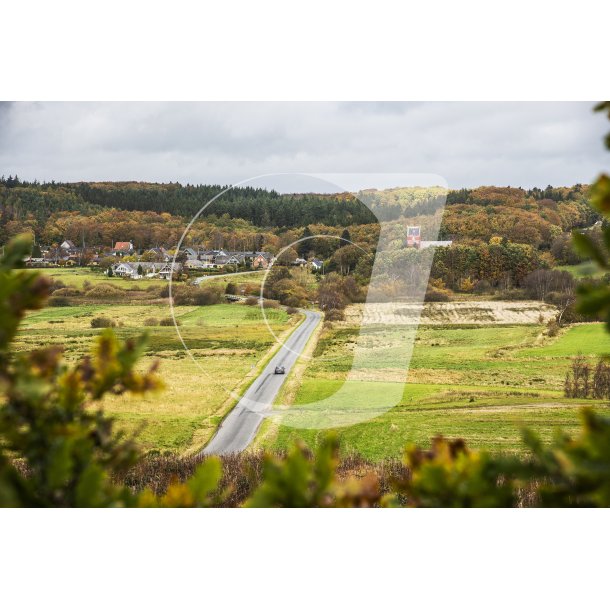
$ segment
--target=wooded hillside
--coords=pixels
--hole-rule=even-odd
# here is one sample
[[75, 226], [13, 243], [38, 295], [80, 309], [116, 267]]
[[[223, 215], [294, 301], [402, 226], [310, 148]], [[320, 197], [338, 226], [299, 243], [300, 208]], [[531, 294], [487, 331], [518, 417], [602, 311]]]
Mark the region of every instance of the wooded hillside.
[[[528, 190], [508, 187], [484, 187], [445, 192], [441, 187], [404, 188], [363, 191], [357, 195], [373, 208], [374, 214], [353, 194], [297, 194], [283, 195], [273, 191], [243, 187], [232, 189], [213, 203], [202, 215], [208, 226], [203, 238], [212, 240], [215, 232], [225, 231], [254, 235], [265, 230], [274, 234], [312, 225], [334, 228], [373, 224], [376, 220], [421, 223], [425, 234], [426, 216], [443, 213], [439, 239], [451, 239], [463, 243], [488, 243], [499, 240], [528, 245], [541, 251], [562, 250], [565, 234], [575, 228], [590, 227], [600, 218], [588, 204], [588, 186], [576, 186]], [[0, 181], [0, 244], [21, 232], [32, 232], [38, 241], [50, 243], [69, 238], [86, 239], [88, 243], [109, 243], [114, 239], [134, 239], [141, 248], [177, 240], [186, 224], [209, 200], [225, 188], [218, 185], [191, 185], [126, 182], [82, 183], [30, 183], [3, 177]]]

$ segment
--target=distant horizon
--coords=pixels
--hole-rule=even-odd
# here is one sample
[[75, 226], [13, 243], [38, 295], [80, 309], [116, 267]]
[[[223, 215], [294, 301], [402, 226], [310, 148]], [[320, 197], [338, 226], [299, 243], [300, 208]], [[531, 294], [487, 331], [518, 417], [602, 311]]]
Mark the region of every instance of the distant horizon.
[[[348, 193], [353, 194], [363, 191], [386, 191], [410, 188], [447, 188], [448, 191], [475, 190], [479, 188], [520, 189], [526, 191], [530, 191], [535, 189], [544, 190], [549, 187], [554, 188], [571, 188], [577, 186], [590, 186], [590, 182], [578, 182], [571, 184], [555, 184], [537, 185], [530, 187], [518, 185], [480, 184], [473, 186], [445, 186], [441, 184], [419, 184], [400, 186], [377, 187], [373, 186], [363, 187], [356, 190], [317, 191], [311, 190], [296, 191], [282, 190], [273, 187], [257, 186], [251, 188], [262, 188], [270, 192], [274, 191], [281, 195], [327, 195]], [[143, 184], [163, 186], [172, 185], [177, 185], [183, 188], [188, 187], [215, 187], [223, 189], [238, 188], [247, 188], [249, 184], [222, 184], [202, 182], [198, 183], [192, 183], [176, 181], [122, 180], [89, 180], [85, 179], [65, 181], [56, 180], [22, 179], [19, 174], [13, 175], [0, 174], [0, 180], [17, 179], [22, 183], [45, 185], [53, 184], [57, 185], [66, 184], [70, 185], [79, 184]]]

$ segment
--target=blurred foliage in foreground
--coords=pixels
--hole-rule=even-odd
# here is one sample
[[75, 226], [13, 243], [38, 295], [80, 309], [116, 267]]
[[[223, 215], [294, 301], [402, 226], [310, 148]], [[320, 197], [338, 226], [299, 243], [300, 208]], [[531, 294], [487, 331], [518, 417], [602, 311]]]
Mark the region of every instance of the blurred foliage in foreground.
[[[69, 367], [62, 359], [61, 350], [55, 346], [17, 354], [10, 347], [26, 311], [41, 308], [48, 294], [48, 281], [40, 274], [15, 271], [32, 249], [27, 237], [16, 238], [6, 249], [0, 267], [0, 506], [69, 507], [188, 507], [225, 505], [233, 483], [224, 483], [221, 459], [209, 457], [196, 466], [190, 478], [167, 485], [162, 494], [127, 484], [129, 469], [137, 466], [139, 456], [134, 442], [113, 431], [113, 423], [97, 406], [105, 394], [138, 393], [159, 390], [162, 385], [153, 368], [141, 374], [134, 369], [146, 339], [120, 343], [108, 329], [100, 335], [90, 356]], [[265, 455], [258, 480], [240, 504], [251, 507], [359, 507], [382, 506], [447, 507], [508, 507], [520, 505], [525, 491], [533, 496], [528, 505], [570, 507], [610, 507], [610, 418], [583, 408], [581, 432], [575, 439], [559, 432], [551, 444], [545, 446], [531, 430], [524, 433], [524, 441], [530, 452], [528, 459], [492, 455], [484, 451], [469, 450], [463, 441], [435, 438], [430, 451], [408, 446], [404, 459], [405, 467], [382, 486], [375, 470], [360, 476], [338, 477], [339, 449], [336, 439], [329, 435], [315, 455], [299, 444], [284, 456]], [[610, 176], [603, 174], [593, 187], [592, 204], [604, 215], [603, 246], [596, 245], [585, 235], [575, 234], [575, 245], [604, 268], [610, 268]], [[578, 306], [583, 313], [604, 314], [610, 331], [610, 286], [583, 287]], [[610, 114], [610, 102], [597, 107]]]
[[[595, 261], [600, 268], [605, 271], [610, 271], [610, 176], [603, 172], [591, 187], [591, 205], [602, 214], [602, 244], [597, 244], [588, 234], [573, 232], [574, 245], [581, 254]], [[607, 284], [597, 285], [585, 285], [579, 287], [579, 297], [578, 310], [584, 314], [601, 315], [605, 319], [607, 328], [610, 333], [610, 288]], [[610, 102], [602, 102], [596, 106], [596, 111], [605, 112], [610, 120]], [[605, 137], [605, 145], [610, 151], [610, 132]]]

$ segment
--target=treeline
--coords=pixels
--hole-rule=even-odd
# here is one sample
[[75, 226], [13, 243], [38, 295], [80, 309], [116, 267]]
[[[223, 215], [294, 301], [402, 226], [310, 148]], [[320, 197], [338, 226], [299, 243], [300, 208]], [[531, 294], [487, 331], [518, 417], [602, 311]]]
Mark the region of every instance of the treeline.
[[565, 232], [577, 228], [589, 227], [602, 217], [588, 204], [589, 188], [585, 185], [576, 185], [572, 187], [548, 187], [544, 189], [535, 188], [530, 190], [507, 187], [483, 187], [450, 191], [440, 187], [420, 187], [362, 191], [357, 195], [373, 209], [378, 219], [382, 221], [408, 219], [419, 225], [421, 217], [431, 217], [442, 211], [443, 215], [439, 239], [471, 240], [488, 241], [497, 235], [514, 242], [529, 244], [537, 248], [549, 249], [554, 239]]
[[447, 192], [446, 205], [472, 203], [490, 205], [506, 202], [507, 194], [515, 202], [529, 199], [538, 200], [551, 200], [556, 202], [576, 200], [588, 191], [588, 185], [577, 184], [571, 187], [555, 187], [548, 185], [544, 190], [537, 187], [530, 189], [507, 187], [481, 187], [474, 189], [460, 189]]
[[[137, 183], [132, 182], [47, 184], [24, 183], [12, 178], [7, 179], [1, 178], [0, 185], [1, 226], [11, 221], [25, 221], [29, 219], [39, 222], [54, 212], [72, 210], [87, 214], [107, 208], [131, 211], [149, 211], [159, 213], [168, 213], [190, 219], [196, 214], [213, 198], [227, 188], [217, 185], [194, 185]], [[223, 194], [201, 213], [203, 218], [227, 215], [232, 219], [243, 219], [259, 227], [296, 227], [319, 222], [329, 226], [348, 226], [354, 224], [367, 224], [375, 221], [374, 215], [364, 204], [351, 195], [282, 195], [272, 190], [247, 187], [235, 187]]]
[[407, 188], [396, 188], [380, 190], [372, 189], [360, 191], [356, 196], [370, 207], [379, 221], [390, 221], [402, 218], [410, 218], [433, 215], [443, 208], [448, 193], [447, 189], [440, 187], [411, 187]]
[[[318, 194], [282, 195], [274, 191], [244, 187], [232, 189], [206, 209], [188, 237], [191, 243], [205, 243], [213, 248], [276, 250], [301, 235], [302, 228], [309, 226], [312, 234], [339, 234], [346, 226], [354, 236], [357, 232], [353, 227], [364, 227], [360, 238], [372, 246], [378, 233], [377, 218], [390, 224], [396, 240], [404, 240], [407, 224], [421, 224], [423, 239], [435, 239], [440, 222], [439, 239], [449, 239], [486, 257], [489, 248], [500, 244], [512, 270], [517, 265], [508, 244], [528, 245], [538, 252], [527, 256], [540, 259], [538, 267], [581, 262], [570, 246], [569, 233], [574, 229], [590, 227], [601, 218], [588, 204], [589, 190], [586, 185], [527, 190], [518, 188], [484, 187], [447, 192], [442, 187], [419, 187], [361, 191], [356, 198], [348, 193], [334, 195]], [[70, 239], [78, 244], [111, 245], [113, 241], [132, 240], [138, 248], [176, 244], [188, 220], [225, 188], [219, 185], [157, 184], [128, 182], [104, 183], [29, 183], [11, 177], [0, 179], [0, 244], [23, 231], [33, 234], [38, 242], [47, 245]], [[303, 247], [309, 253], [324, 258], [330, 257], [340, 244], [332, 244], [325, 238], [308, 241]], [[467, 275], [481, 276], [474, 262]], [[471, 257], [470, 251], [448, 255]], [[516, 283], [523, 274], [516, 270]], [[500, 281], [496, 273], [489, 281]], [[373, 209], [373, 213], [358, 197]], [[518, 259], [523, 252], [517, 249]]]

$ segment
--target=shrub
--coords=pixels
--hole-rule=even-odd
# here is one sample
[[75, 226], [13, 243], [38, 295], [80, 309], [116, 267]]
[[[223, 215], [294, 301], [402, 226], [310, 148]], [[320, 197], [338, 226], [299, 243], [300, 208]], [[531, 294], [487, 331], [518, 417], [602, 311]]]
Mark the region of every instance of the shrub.
[[337, 321], [341, 321], [345, 320], [345, 316], [343, 311], [338, 309], [330, 309], [325, 312], [324, 317], [325, 321], [330, 321], [328, 322]]
[[76, 288], [70, 287], [66, 287], [64, 288], [59, 288], [53, 292], [54, 297], [67, 296], [65, 297], [74, 296], [81, 296], [82, 292]]
[[256, 295], [260, 294], [260, 287], [258, 284], [250, 283], [245, 283], [247, 284], [243, 285], [243, 290], [245, 295]]
[[459, 284], [459, 291], [468, 293], [473, 291], [475, 285], [473, 281], [472, 281], [470, 277], [469, 277], [462, 279]]
[[484, 279], [482, 279], [475, 283], [473, 290], [476, 294], [483, 294], [491, 292], [492, 288], [491, 283]]
[[321, 280], [318, 288], [317, 297], [320, 308], [324, 311], [332, 309], [343, 309], [351, 302], [361, 302], [364, 298], [364, 293], [355, 281], [353, 277], [344, 277], [340, 276], [336, 273], [330, 273]]
[[167, 317], [162, 319], [159, 321], [159, 326], [175, 326], [173, 325], [180, 326], [182, 322], [178, 319], [175, 320], [171, 317]]
[[237, 287], [234, 283], [230, 282], [226, 286], [225, 290], [225, 294], [230, 295], [236, 295], [237, 293]]
[[99, 283], [86, 291], [86, 295], [89, 297], [115, 297], [123, 293], [123, 289], [117, 287], [109, 283]]
[[254, 296], [250, 296], [245, 299], [244, 303], [249, 306], [254, 306], [258, 304], [259, 300], [259, 298]]
[[548, 321], [547, 326], [547, 335], [550, 337], [554, 337], [558, 335], [560, 328], [560, 326], [558, 322], [555, 318], [553, 318]]
[[193, 304], [203, 306], [217, 304], [222, 302], [222, 292], [221, 288], [217, 287], [207, 287], [202, 289], [198, 289], [195, 293], [193, 299]]
[[148, 317], [150, 318], [146, 318], [144, 322], [144, 326], [148, 326], [150, 327], [157, 326], [159, 325], [159, 321], [158, 319], [153, 317]]
[[48, 299], [48, 305], [52, 307], [57, 307], [70, 306], [70, 300], [66, 297], [59, 296], [57, 297], [53, 296]]
[[202, 288], [191, 286], [173, 286], [173, 297], [174, 305], [190, 305], [203, 306], [217, 304], [222, 302], [222, 289], [219, 287], [208, 287]]
[[429, 287], [425, 295], [425, 302], [447, 302], [451, 300], [451, 296], [449, 290], [443, 290]]
[[104, 317], [96, 317], [91, 320], [91, 328], [109, 328], [116, 327], [116, 322], [110, 318]]
[[55, 279], [51, 279], [51, 282], [49, 286], [49, 293], [53, 293], [57, 290], [63, 288], [65, 288], [65, 284], [63, 281]]
[[318, 303], [320, 308], [324, 311], [335, 309], [342, 309], [346, 307], [348, 303], [346, 296], [335, 287], [328, 284], [320, 286], [318, 293]]
[[306, 290], [302, 285], [291, 279], [281, 279], [273, 284], [272, 290], [269, 291], [269, 295], [279, 300], [282, 304], [295, 307], [306, 305], [308, 295]]
[[294, 307], [288, 307], [286, 310], [287, 314], [289, 315], [293, 315], [297, 313], [298, 313], [298, 309]]

